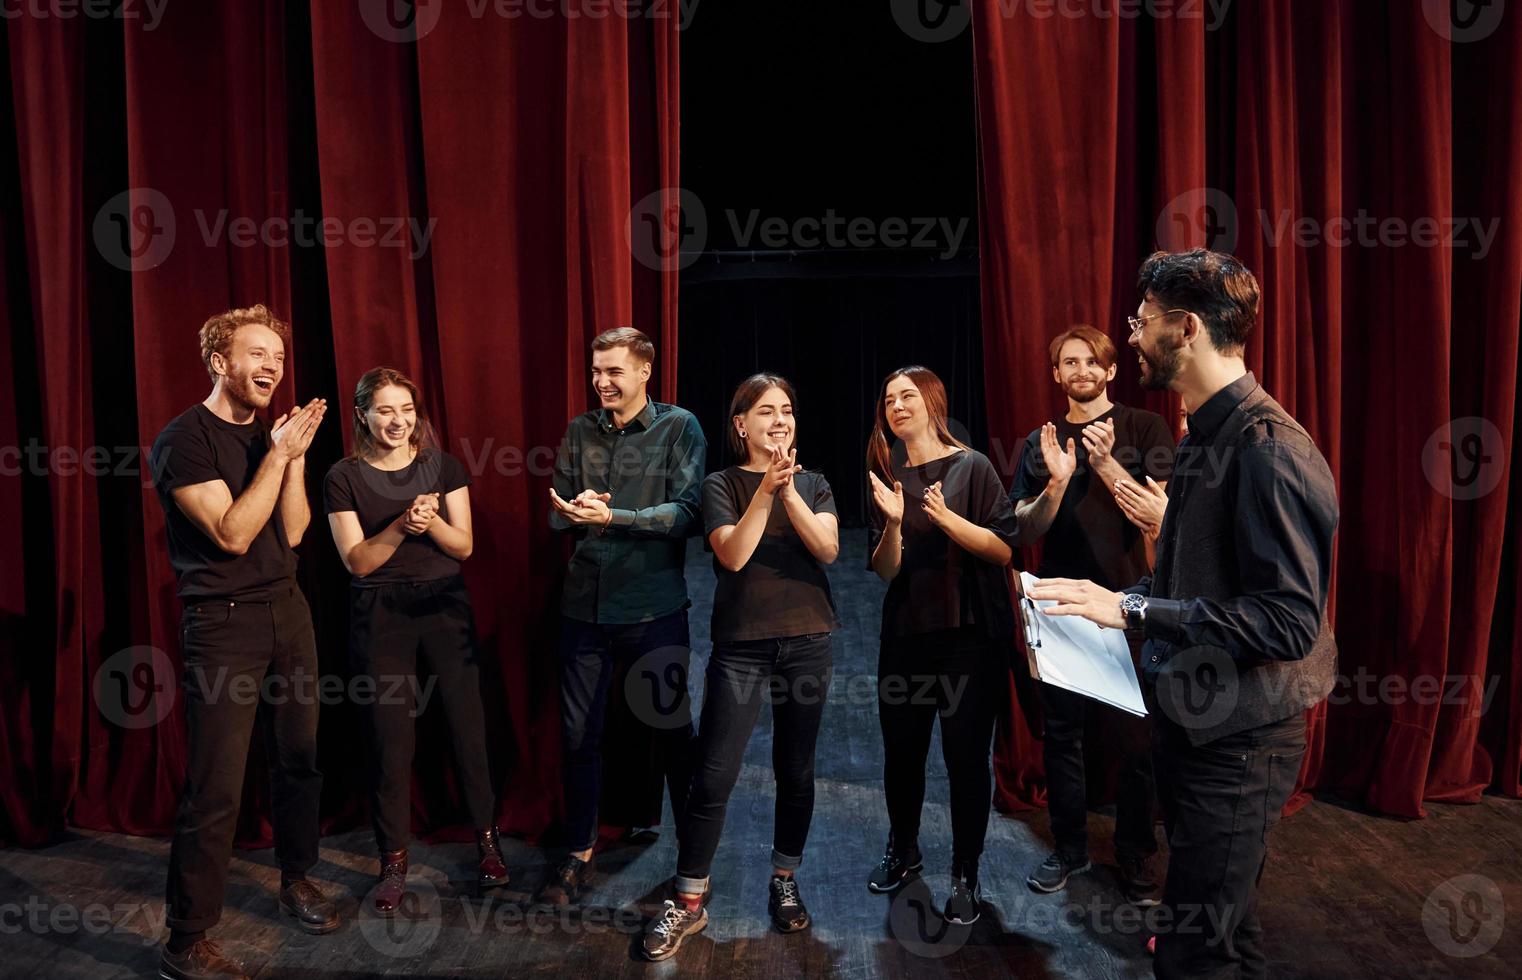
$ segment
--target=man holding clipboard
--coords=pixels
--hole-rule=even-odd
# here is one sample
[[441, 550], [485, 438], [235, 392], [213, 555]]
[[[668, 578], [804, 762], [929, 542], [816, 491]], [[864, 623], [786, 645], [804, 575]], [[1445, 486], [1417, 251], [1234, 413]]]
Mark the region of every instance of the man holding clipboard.
[[[1045, 424], [1028, 436], [1011, 490], [1023, 547], [1043, 542], [1039, 578], [1087, 579], [1119, 590], [1149, 574], [1151, 549], [1173, 464], [1174, 438], [1158, 414], [1110, 402], [1106, 389], [1117, 373], [1115, 344], [1092, 326], [1078, 326], [1055, 337], [1050, 345], [1053, 378], [1067, 396], [1068, 411], [1060, 421]], [[1154, 794], [1148, 722], [1041, 678], [1039, 685], [1044, 721], [1043, 756], [1048, 788], [1048, 809], [1056, 850], [1027, 877], [1030, 888], [1045, 893], [1063, 889], [1071, 875], [1089, 871], [1086, 784], [1083, 743], [1086, 721], [1095, 720], [1115, 734], [1124, 758], [1118, 787], [1115, 847], [1120, 880], [1127, 899], [1139, 905], [1156, 905], [1159, 891], [1153, 858], [1158, 849], [1154, 821]], [[1155, 516], [1148, 520], [1130, 498], [1141, 494], [1154, 503]], [[1122, 498], [1117, 484], [1138, 490]]]

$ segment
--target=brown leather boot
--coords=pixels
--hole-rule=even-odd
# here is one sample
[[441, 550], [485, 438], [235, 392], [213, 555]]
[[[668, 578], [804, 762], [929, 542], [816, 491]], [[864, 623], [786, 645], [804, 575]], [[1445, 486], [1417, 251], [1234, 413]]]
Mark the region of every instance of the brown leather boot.
[[406, 892], [406, 876], [409, 865], [406, 848], [395, 851], [382, 853], [380, 878], [372, 902], [373, 912], [383, 917], [391, 917], [400, 905]]
[[508, 884], [509, 874], [501, 854], [496, 827], [475, 832], [478, 852], [478, 888], [482, 889], [499, 887]]
[[177, 955], [170, 952], [167, 947], [162, 950], [160, 963], [160, 976], [169, 980], [250, 980], [239, 965], [225, 955], [213, 941], [203, 939]]

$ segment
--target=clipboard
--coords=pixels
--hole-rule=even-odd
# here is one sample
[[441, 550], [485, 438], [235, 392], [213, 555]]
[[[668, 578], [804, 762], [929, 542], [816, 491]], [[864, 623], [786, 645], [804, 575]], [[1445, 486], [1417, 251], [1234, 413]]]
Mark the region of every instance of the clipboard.
[[1016, 581], [1022, 627], [1031, 675], [1036, 679], [1090, 698], [1140, 717], [1147, 714], [1124, 630], [1103, 628], [1080, 617], [1050, 617], [1040, 610], [1056, 602], [1029, 599], [1026, 591], [1038, 580], [1028, 572], [1020, 572]]

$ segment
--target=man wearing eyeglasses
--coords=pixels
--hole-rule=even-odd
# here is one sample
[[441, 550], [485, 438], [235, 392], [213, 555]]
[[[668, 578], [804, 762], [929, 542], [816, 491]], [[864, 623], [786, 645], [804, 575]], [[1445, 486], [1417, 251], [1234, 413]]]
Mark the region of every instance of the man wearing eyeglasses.
[[1091, 581], [1062, 578], [1043, 581], [1028, 592], [1033, 599], [1057, 601], [1047, 615], [1077, 615], [1106, 627], [1143, 629], [1142, 687], [1153, 722], [1153, 762], [1171, 850], [1163, 897], [1170, 926], [1157, 937], [1155, 969], [1158, 976], [1261, 977], [1267, 972], [1256, 902], [1269, 837], [1296, 783], [1305, 747], [1305, 711], [1331, 692], [1337, 651], [1325, 618], [1338, 505], [1332, 473], [1309, 435], [1257, 382], [1244, 363], [1245, 340], [1259, 313], [1260, 291], [1254, 275], [1229, 255], [1197, 249], [1181, 253], [1156, 253], [1143, 262], [1138, 281], [1140, 303], [1130, 344], [1138, 354], [1144, 385], [1179, 392], [1188, 411], [1188, 434], [1179, 447], [1157, 549], [1156, 572], [1121, 593]]
[[[1160, 518], [1147, 519], [1129, 509], [1117, 486], [1126, 486], [1161, 507], [1173, 466], [1174, 440], [1164, 419], [1152, 412], [1112, 403], [1106, 389], [1118, 372], [1116, 347], [1107, 335], [1084, 324], [1055, 336], [1049, 347], [1053, 379], [1067, 396], [1067, 414], [1034, 430], [1026, 441], [1009, 497], [1016, 510], [1021, 545], [1043, 544], [1038, 577], [1092, 580], [1109, 588], [1123, 588], [1149, 574], [1151, 537]], [[1038, 685], [1044, 722], [1043, 749], [1049, 817], [1056, 848], [1026, 879], [1030, 888], [1043, 894], [1063, 890], [1071, 876], [1090, 870], [1084, 736], [1089, 722], [1119, 749], [1122, 759], [1116, 798], [1115, 853], [1121, 886], [1128, 900], [1139, 906], [1158, 905], [1154, 792], [1148, 722], [1044, 681]], [[1140, 635], [1133, 641], [1133, 656], [1139, 655]]]

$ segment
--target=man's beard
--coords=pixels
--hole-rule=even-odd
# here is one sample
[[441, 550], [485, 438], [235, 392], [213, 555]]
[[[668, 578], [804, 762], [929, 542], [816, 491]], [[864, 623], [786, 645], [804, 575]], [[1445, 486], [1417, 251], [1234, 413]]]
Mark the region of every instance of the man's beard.
[[1181, 367], [1181, 357], [1182, 343], [1163, 349], [1158, 357], [1151, 356], [1143, 348], [1138, 348], [1138, 353], [1147, 365], [1147, 370], [1142, 373], [1141, 382], [1143, 388], [1150, 390], [1168, 390], [1178, 375]]
[[1063, 385], [1066, 396], [1073, 401], [1081, 404], [1085, 404], [1097, 399], [1106, 389], [1104, 385], [1096, 383], [1082, 389], [1075, 384], [1067, 384]]
[[272, 398], [273, 387], [269, 393], [261, 392], [252, 382], [253, 375], [233, 371], [228, 374], [224, 389], [229, 396], [250, 410], [256, 410], [266, 407]]

